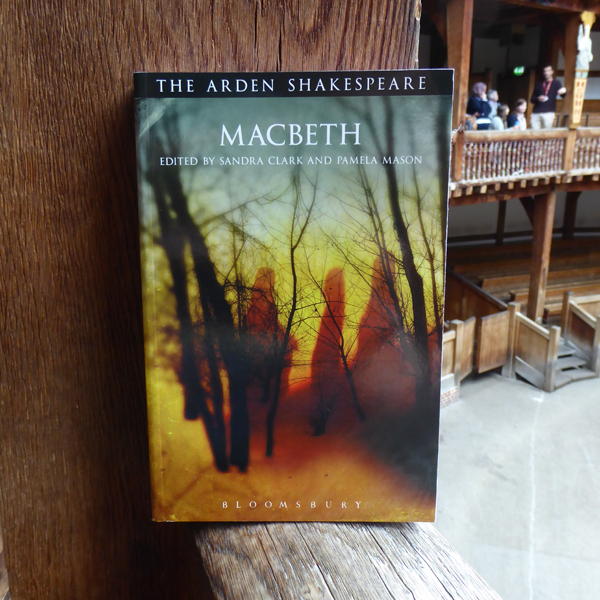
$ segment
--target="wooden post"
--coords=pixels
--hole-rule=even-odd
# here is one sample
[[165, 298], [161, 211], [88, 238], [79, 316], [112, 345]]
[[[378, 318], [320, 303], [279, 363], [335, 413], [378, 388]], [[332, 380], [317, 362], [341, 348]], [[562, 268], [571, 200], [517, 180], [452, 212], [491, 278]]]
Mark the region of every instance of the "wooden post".
[[462, 127], [455, 135], [455, 142], [453, 146], [452, 169], [452, 177], [453, 181], [459, 181], [463, 179], [462, 175], [463, 173], [464, 147], [464, 130]]
[[574, 162], [575, 150], [577, 135], [577, 129], [571, 128], [568, 132], [567, 137], [565, 141], [563, 159], [563, 170], [568, 173], [570, 171], [574, 168]]
[[515, 376], [514, 364], [515, 346], [517, 340], [518, 326], [517, 315], [520, 311], [520, 303], [512, 302], [508, 304], [508, 310], [510, 315], [509, 320], [509, 325], [507, 347], [507, 357], [506, 362], [502, 369], [502, 375], [509, 378], [514, 378]]
[[557, 366], [559, 341], [560, 343], [561, 327], [553, 326], [550, 330], [550, 337], [547, 356], [543, 387], [544, 391], [549, 392], [554, 391]]
[[[13, 84], [2, 86], [2, 101], [10, 114], [1, 127], [6, 144], [1, 182], [0, 233], [4, 250], [0, 251], [0, 293], [3, 321], [0, 360], [0, 508], [12, 598], [19, 599], [151, 600], [211, 598], [190, 525], [151, 522], [147, 421], [145, 394], [133, 94], [133, 71], [299, 71], [414, 68], [418, 49], [420, 2], [414, 1], [377, 0], [369, 4], [371, 18], [363, 19], [365, 6], [356, 0], [307, 3], [283, 0], [209, 2], [156, 0], [148, 6], [121, 0], [91, 0], [84, 5], [66, 4], [54, 11], [48, 2], [10, 11], [6, 2], [2, 11], [5, 79]], [[255, 597], [253, 589], [245, 589], [245, 598]]]
[[456, 390], [460, 390], [462, 363], [463, 358], [462, 356], [464, 344], [464, 322], [459, 320], [452, 320], [449, 324], [451, 330], [455, 331], [455, 347], [453, 371], [454, 375]]
[[534, 222], [534, 218], [535, 196], [527, 196], [519, 198], [521, 204], [527, 215], [531, 225], [533, 228]]
[[578, 200], [581, 193], [580, 191], [567, 191], [564, 213], [562, 233], [562, 239], [567, 240], [573, 239], [576, 221]]
[[460, 124], [464, 124], [469, 90], [469, 80], [473, 11], [473, 0], [449, 0], [447, 4], [447, 28], [448, 50], [448, 66], [455, 69], [454, 90], [453, 125], [454, 129], [458, 128]]
[[556, 199], [556, 192], [554, 191], [536, 197], [534, 207], [533, 239], [532, 244], [532, 263], [530, 285], [527, 309], [527, 316], [537, 323], [541, 322], [543, 312], [550, 256]]
[[592, 348], [591, 368], [596, 374], [596, 375], [600, 376], [600, 315], [596, 317], [596, 324], [595, 331]]
[[568, 341], [569, 333], [569, 323], [570, 307], [570, 303], [575, 294], [571, 291], [565, 291], [563, 297], [563, 301], [561, 313], [561, 324], [562, 334], [565, 341]]
[[507, 208], [507, 201], [499, 201], [498, 204], [497, 231], [496, 229], [496, 245], [503, 245], [505, 229], [506, 214]]
[[537, 72], [535, 68], [530, 68], [528, 75], [528, 88], [526, 100], [527, 100], [526, 121], [529, 125], [533, 107], [533, 105], [530, 101], [534, 91], [535, 85], [537, 78]]

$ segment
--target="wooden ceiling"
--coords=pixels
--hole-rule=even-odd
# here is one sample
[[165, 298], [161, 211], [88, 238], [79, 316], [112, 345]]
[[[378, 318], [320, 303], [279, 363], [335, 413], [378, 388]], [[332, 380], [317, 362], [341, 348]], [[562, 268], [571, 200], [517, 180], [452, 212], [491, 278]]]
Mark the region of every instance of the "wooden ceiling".
[[[505, 27], [520, 24], [527, 26], [545, 25], [554, 22], [560, 22], [567, 16], [587, 10], [600, 15], [600, 0], [474, 0], [473, 37], [499, 37]], [[446, 0], [422, 0], [423, 12], [427, 18], [422, 23], [422, 31], [427, 34], [433, 24], [445, 40], [445, 14]], [[600, 17], [592, 29], [600, 31]]]
[[[503, 28], [520, 24], [526, 26], [546, 25], [552, 22], [560, 21], [566, 16], [588, 10], [600, 14], [600, 0], [474, 0], [473, 37], [497, 37]], [[593, 28], [596, 29], [600, 27], [600, 19]]]

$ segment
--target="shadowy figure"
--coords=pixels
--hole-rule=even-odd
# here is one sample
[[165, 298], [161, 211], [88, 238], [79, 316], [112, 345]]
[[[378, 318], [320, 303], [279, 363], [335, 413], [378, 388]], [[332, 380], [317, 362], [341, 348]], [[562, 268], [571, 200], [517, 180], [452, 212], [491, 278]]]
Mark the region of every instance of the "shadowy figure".
[[[414, 371], [416, 356], [412, 355], [408, 356], [412, 345], [405, 332], [398, 324], [399, 321], [389, 287], [396, 286], [396, 272], [393, 257], [384, 263], [381, 258], [377, 256], [373, 266], [370, 298], [360, 323], [355, 360], [353, 370], [360, 401], [369, 414], [395, 414], [412, 408], [415, 401], [415, 384]], [[403, 341], [399, 336], [405, 336]], [[403, 352], [402, 347], [408, 349]]]
[[324, 434], [326, 425], [336, 401], [342, 394], [347, 393], [347, 385], [342, 357], [343, 353], [343, 332], [345, 312], [345, 280], [343, 271], [339, 268], [333, 268], [328, 272], [323, 285], [323, 297], [325, 301], [325, 305], [321, 319], [316, 343], [311, 360], [311, 396], [317, 399], [317, 412], [311, 419], [314, 435]]
[[[279, 323], [277, 307], [273, 295], [275, 280], [275, 272], [266, 266], [258, 269], [250, 300], [246, 317], [248, 352], [252, 374], [249, 384], [249, 400], [259, 399], [262, 404], [268, 404], [272, 391], [277, 364], [277, 359], [281, 350], [284, 335], [284, 331]], [[291, 338], [286, 349], [285, 364], [281, 384], [282, 389], [287, 389], [293, 352], [297, 347], [295, 339]]]

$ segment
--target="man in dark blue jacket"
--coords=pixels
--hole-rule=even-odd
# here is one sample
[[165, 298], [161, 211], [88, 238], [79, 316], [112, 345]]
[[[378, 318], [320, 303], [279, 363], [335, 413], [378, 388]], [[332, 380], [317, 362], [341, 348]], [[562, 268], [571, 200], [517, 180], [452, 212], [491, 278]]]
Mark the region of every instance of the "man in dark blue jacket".
[[542, 129], [553, 128], [556, 110], [556, 101], [558, 96], [563, 97], [567, 91], [560, 80], [553, 78], [553, 67], [549, 65], [544, 67], [543, 72], [543, 81], [539, 81], [535, 84], [531, 100], [534, 105], [530, 120], [531, 129]]

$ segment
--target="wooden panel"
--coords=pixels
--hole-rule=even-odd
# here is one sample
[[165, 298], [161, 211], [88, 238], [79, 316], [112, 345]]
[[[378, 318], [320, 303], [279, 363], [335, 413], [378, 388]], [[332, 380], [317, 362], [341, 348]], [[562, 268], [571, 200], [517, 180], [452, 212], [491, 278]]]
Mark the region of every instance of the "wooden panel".
[[[225, 600], [246, 600], [250, 597], [265, 600], [296, 600], [300, 598], [334, 600], [358, 599], [455, 600], [501, 600], [458, 555], [432, 526], [419, 524], [355, 524], [335, 525], [323, 523], [305, 524], [281, 523], [252, 526], [242, 525], [202, 529], [198, 535], [198, 544], [206, 563], [216, 597]], [[241, 573], [236, 579], [229, 576], [233, 572]], [[239, 564], [245, 568], [240, 572]]]
[[538, 371], [543, 375], [545, 373], [548, 350], [548, 339], [526, 325], [521, 321], [519, 323], [516, 338], [516, 348], [515, 355], [527, 363]]
[[446, 281], [446, 296], [445, 319], [450, 320], [456, 319], [465, 320], [473, 316], [480, 317], [495, 313], [502, 310], [506, 310], [506, 305], [458, 274], [448, 269]]
[[515, 361], [515, 372], [522, 377], [537, 387], [541, 389], [544, 387], [544, 375], [520, 358], [516, 356]]
[[444, 335], [443, 342], [442, 365], [442, 377], [447, 375], [453, 373], [454, 369], [455, 351], [455, 332], [451, 331], [452, 336], [450, 338], [446, 332]]
[[486, 372], [492, 369], [504, 366], [507, 359], [509, 332], [510, 313], [508, 311], [481, 318], [480, 320], [477, 341], [477, 357], [476, 368], [478, 373]]
[[0, 121], [0, 138], [4, 157], [0, 209], [0, 313], [3, 317], [0, 387], [1, 406], [0, 503], [8, 570], [14, 599], [150, 599], [207, 597], [199, 558], [189, 528], [151, 522], [144, 387], [132, 73], [136, 70], [162, 71], [372, 69], [405, 68], [415, 66], [419, 24], [415, 0], [293, 2], [289, 0], [246, 2], [92, 0], [83, 4], [24, 1], [15, 6], [4, 2], [1, 11], [4, 76], [2, 103], [8, 117]]
[[461, 380], [471, 373], [473, 369], [474, 356], [474, 349], [476, 325], [476, 317], [471, 317], [464, 322], [462, 346], [460, 354], [461, 364]]
[[569, 341], [571, 342], [586, 354], [591, 355], [593, 348], [595, 329], [591, 327], [587, 322], [578, 315], [571, 311], [570, 320]]
[[586, 312], [595, 317], [600, 317], [600, 301], [582, 303], [580, 299], [576, 299], [577, 304], [584, 308]]

